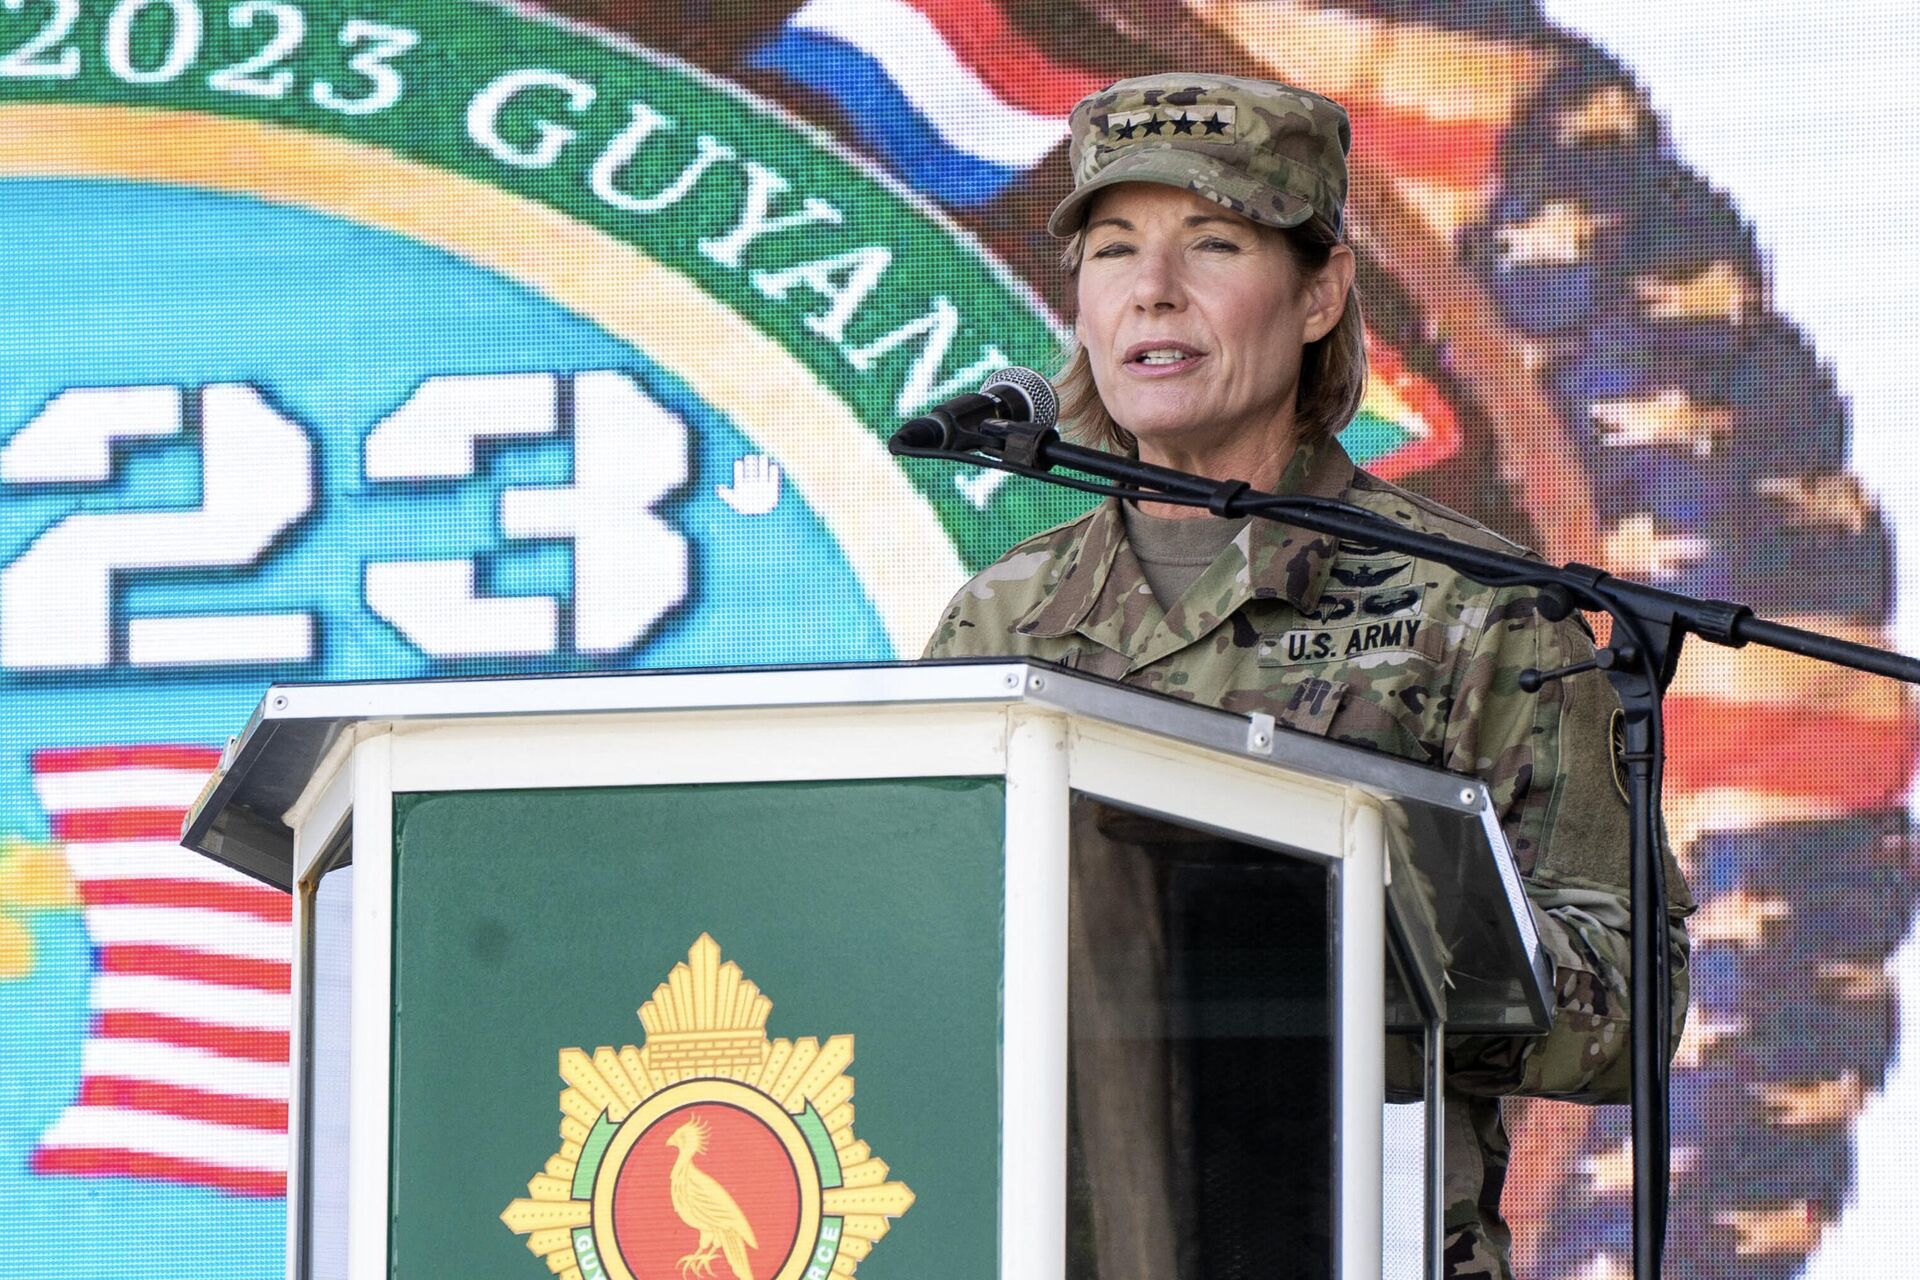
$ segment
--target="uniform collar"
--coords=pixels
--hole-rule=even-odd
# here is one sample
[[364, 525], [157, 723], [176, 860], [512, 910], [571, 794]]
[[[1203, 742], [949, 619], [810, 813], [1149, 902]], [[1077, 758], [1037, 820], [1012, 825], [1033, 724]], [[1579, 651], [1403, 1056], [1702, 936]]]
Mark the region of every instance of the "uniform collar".
[[[1055, 638], [1078, 632], [1109, 647], [1125, 651], [1124, 634], [1141, 634], [1137, 626], [1121, 627], [1116, 620], [1143, 607], [1137, 602], [1129, 610], [1128, 597], [1146, 590], [1144, 575], [1128, 544], [1118, 499], [1109, 499], [1096, 508], [1062, 572], [1060, 587], [1015, 623], [1014, 631], [1027, 636]], [[1319, 600], [1338, 550], [1337, 539], [1256, 518], [1188, 591], [1190, 597], [1218, 576], [1227, 593], [1220, 601], [1224, 617], [1248, 599], [1286, 599], [1302, 611], [1313, 609]], [[1356, 467], [1337, 439], [1330, 438], [1298, 447], [1275, 492], [1338, 499], [1351, 484]], [[1172, 612], [1157, 621], [1174, 624], [1172, 639], [1184, 636], [1190, 642], [1195, 620], [1185, 618], [1183, 605], [1177, 603]], [[1148, 603], [1148, 613], [1160, 613], [1157, 604]], [[1237, 564], [1223, 564], [1231, 556]]]

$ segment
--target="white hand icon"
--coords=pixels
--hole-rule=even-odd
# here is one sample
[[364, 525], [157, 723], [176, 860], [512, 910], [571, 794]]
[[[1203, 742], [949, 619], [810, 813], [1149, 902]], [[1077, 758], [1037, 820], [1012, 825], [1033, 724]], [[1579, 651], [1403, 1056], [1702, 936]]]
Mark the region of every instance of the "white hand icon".
[[753, 516], [768, 514], [777, 505], [780, 495], [781, 471], [778, 464], [765, 455], [751, 454], [735, 460], [732, 485], [715, 486], [715, 495], [739, 514]]

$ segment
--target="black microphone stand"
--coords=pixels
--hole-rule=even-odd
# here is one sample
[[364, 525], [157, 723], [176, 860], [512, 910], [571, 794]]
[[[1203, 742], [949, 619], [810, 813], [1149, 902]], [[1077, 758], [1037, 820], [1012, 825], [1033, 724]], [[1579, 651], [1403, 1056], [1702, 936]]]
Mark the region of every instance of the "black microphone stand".
[[[1920, 660], [1757, 618], [1746, 605], [1686, 597], [1576, 563], [1562, 567], [1419, 532], [1350, 504], [1329, 499], [1264, 493], [1239, 480], [1214, 480], [1063, 442], [1052, 426], [992, 419], [975, 427], [917, 422], [895, 434], [888, 447], [897, 456], [943, 459], [992, 468], [1106, 496], [1204, 508], [1217, 517], [1259, 516], [1308, 530], [1412, 554], [1448, 566], [1485, 585], [1538, 587], [1540, 615], [1557, 622], [1578, 608], [1606, 612], [1614, 619], [1613, 635], [1592, 661], [1553, 671], [1523, 670], [1520, 685], [1531, 693], [1548, 681], [1596, 668], [1606, 672], [1622, 703], [1630, 812], [1630, 980], [1633, 1195], [1633, 1274], [1641, 1280], [1660, 1277], [1667, 1214], [1670, 1144], [1669, 1064], [1672, 1030], [1665, 874], [1659, 820], [1664, 751], [1662, 700], [1688, 633], [1733, 649], [1754, 643], [1919, 685]], [[1093, 481], [1051, 473], [1057, 466], [1102, 479]]]

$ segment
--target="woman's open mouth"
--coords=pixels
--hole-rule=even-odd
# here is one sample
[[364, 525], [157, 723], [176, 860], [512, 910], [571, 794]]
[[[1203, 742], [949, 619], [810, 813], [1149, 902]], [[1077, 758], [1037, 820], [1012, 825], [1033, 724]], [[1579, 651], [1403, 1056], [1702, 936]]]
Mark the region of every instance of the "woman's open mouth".
[[1124, 364], [1130, 372], [1151, 377], [1181, 373], [1193, 367], [1205, 358], [1205, 353], [1180, 344], [1139, 344], [1128, 351]]

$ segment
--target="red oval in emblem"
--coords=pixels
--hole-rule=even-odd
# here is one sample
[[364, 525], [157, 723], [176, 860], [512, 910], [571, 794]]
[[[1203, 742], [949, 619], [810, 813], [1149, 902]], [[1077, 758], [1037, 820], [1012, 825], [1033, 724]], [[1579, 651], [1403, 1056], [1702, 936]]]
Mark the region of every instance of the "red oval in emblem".
[[618, 1251], [636, 1280], [770, 1280], [783, 1267], [796, 1245], [801, 1213], [800, 1177], [782, 1140], [761, 1119], [725, 1103], [696, 1103], [670, 1111], [649, 1126], [631, 1148], [618, 1173], [612, 1201], [613, 1233]]

